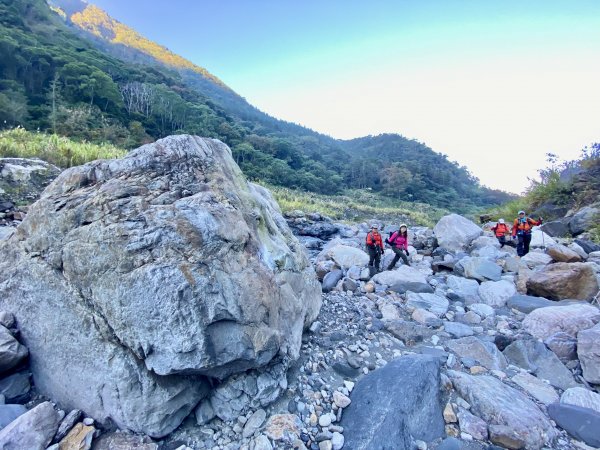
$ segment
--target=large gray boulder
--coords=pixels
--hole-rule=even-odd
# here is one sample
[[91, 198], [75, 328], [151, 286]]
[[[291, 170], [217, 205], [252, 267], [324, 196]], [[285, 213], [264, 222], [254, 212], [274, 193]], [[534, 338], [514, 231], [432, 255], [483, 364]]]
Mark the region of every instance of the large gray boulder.
[[457, 296], [468, 304], [482, 303], [479, 294], [479, 283], [475, 280], [465, 278], [453, 275], [449, 275], [447, 278], [446, 283], [449, 289]]
[[532, 339], [518, 339], [504, 349], [503, 353], [510, 363], [523, 368], [531, 372], [541, 379], [546, 380], [553, 386], [563, 390], [578, 386], [572, 374], [553, 352], [546, 347], [543, 343]]
[[53, 405], [49, 402], [44, 402], [27, 412], [18, 417], [0, 431], [0, 450], [15, 450], [19, 449], [36, 450], [45, 450], [50, 444], [56, 432], [62, 417], [60, 413], [54, 409]]
[[441, 218], [435, 226], [433, 230], [439, 246], [446, 250], [454, 252], [463, 251], [467, 249], [471, 243], [482, 234], [481, 228], [474, 223], [460, 215], [455, 214], [451, 214]]
[[509, 427], [525, 444], [525, 448], [529, 450], [537, 450], [552, 442], [558, 434], [549, 420], [536, 405], [523, 394], [515, 389], [504, 384], [496, 378], [489, 376], [474, 376], [455, 371], [449, 371], [448, 374], [456, 390], [471, 406], [471, 412], [485, 421], [491, 426], [499, 425]]
[[598, 413], [600, 413], [600, 395], [588, 389], [581, 387], [575, 387], [565, 390], [565, 391], [560, 398], [560, 402], [566, 404], [575, 405], [581, 407], [593, 409]]
[[475, 360], [478, 364], [491, 370], [504, 370], [507, 365], [505, 357], [492, 342], [487, 341], [473, 336], [470, 336], [448, 341], [447, 345], [449, 349], [455, 353], [461, 358], [466, 358]]
[[506, 280], [501, 280], [499, 281], [487, 281], [482, 283], [479, 287], [479, 295], [481, 298], [483, 303], [495, 307], [501, 307], [506, 305], [508, 299], [517, 294], [516, 288], [514, 283]]
[[523, 321], [523, 329], [536, 338], [544, 340], [558, 332], [563, 332], [576, 338], [578, 332], [592, 327], [600, 322], [600, 310], [596, 307], [586, 303], [545, 307], [533, 310]]
[[367, 265], [369, 261], [369, 255], [362, 250], [357, 248], [344, 245], [338, 245], [326, 250], [320, 255], [332, 260], [340, 267], [345, 270], [346, 270], [353, 266], [363, 267]]
[[98, 420], [112, 419], [117, 425], [160, 438], [174, 430], [208, 392], [205, 377], [223, 378], [268, 364], [273, 358], [295, 359], [299, 354], [302, 331], [318, 316], [322, 291], [303, 249], [289, 229], [269, 191], [246, 181], [232, 158], [230, 149], [219, 141], [183, 135], [167, 138], [135, 150], [121, 160], [98, 161], [64, 171], [44, 192], [14, 236], [0, 244], [0, 307], [18, 317], [22, 337], [31, 354], [31, 368], [37, 389], [69, 409], [82, 409]]
[[352, 402], [344, 411], [341, 424], [344, 428], [345, 448], [356, 450], [383, 449], [405, 450], [412, 449], [414, 440], [431, 441], [445, 436], [440, 390], [440, 361], [433, 356], [417, 355], [409, 355], [392, 361], [383, 367], [367, 375], [358, 382], [351, 395]]
[[530, 248], [544, 248], [548, 246], [552, 246], [558, 243], [549, 235], [542, 231], [540, 227], [533, 227], [532, 232], [532, 238], [530, 244]]
[[592, 300], [600, 289], [593, 264], [587, 263], [572, 263], [558, 262], [560, 263], [551, 264], [532, 274], [527, 281], [527, 294], [548, 298], [552, 300], [572, 299], [587, 300]]
[[571, 249], [563, 245], [553, 245], [555, 246], [548, 247], [546, 251], [549, 256], [551, 256], [554, 261], [561, 262], [570, 263], [577, 262], [581, 262], [583, 259], [578, 253]]
[[397, 269], [389, 271], [384, 271], [375, 275], [372, 279], [373, 282], [382, 285], [389, 286], [391, 290], [401, 293], [408, 291], [423, 293], [432, 293], [433, 289], [429, 284], [424, 274], [418, 270], [410, 266], [402, 265]]
[[586, 206], [573, 215], [569, 221], [569, 229], [572, 235], [576, 236], [590, 229], [597, 224], [600, 216], [600, 209], [596, 207]]
[[539, 228], [549, 235], [553, 237], [566, 237], [570, 235], [568, 224], [568, 220], [558, 220], [545, 223]]
[[476, 257], [466, 257], [461, 259], [460, 263], [464, 271], [464, 276], [481, 282], [488, 281], [498, 281], [501, 279], [502, 269], [499, 265], [486, 258]]

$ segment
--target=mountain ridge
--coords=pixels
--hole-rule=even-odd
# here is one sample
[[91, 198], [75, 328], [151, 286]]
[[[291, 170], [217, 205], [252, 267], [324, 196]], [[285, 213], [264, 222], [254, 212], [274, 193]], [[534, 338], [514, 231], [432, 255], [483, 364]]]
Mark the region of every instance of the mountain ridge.
[[[54, 0], [50, 6], [45, 0], [0, 0], [0, 121], [4, 120], [4, 127], [22, 126], [31, 130], [37, 129], [92, 142], [108, 142], [126, 148], [133, 148], [171, 134], [192, 134], [219, 139], [230, 146], [236, 160], [249, 179], [263, 181], [269, 184], [319, 193], [336, 194], [348, 189], [367, 188], [381, 194], [440, 207], [467, 211], [504, 202], [510, 195], [483, 187], [467, 170], [421, 143], [398, 135], [371, 136], [349, 141], [338, 140], [296, 124], [274, 118], [252, 106], [239, 94], [197, 71], [184, 67], [178, 68], [143, 52], [148, 48], [168, 50], [147, 40], [123, 24], [122, 34], [135, 37], [133, 44], [145, 43], [140, 49], [130, 47], [127, 40], [115, 43], [113, 30], [117, 22], [80, 0]], [[70, 20], [73, 15], [79, 23], [90, 22], [87, 31]]]

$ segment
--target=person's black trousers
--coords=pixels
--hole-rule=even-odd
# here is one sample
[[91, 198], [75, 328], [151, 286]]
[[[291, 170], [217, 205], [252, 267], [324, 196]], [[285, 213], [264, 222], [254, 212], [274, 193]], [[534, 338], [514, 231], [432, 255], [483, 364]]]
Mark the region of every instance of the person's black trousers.
[[529, 248], [532, 237], [531, 233], [527, 234], [518, 235], [517, 254], [521, 257], [525, 255], [529, 252]]
[[379, 270], [381, 258], [381, 250], [376, 247], [368, 247], [368, 250], [370, 258], [369, 262], [369, 266], [374, 266], [378, 272]]
[[506, 245], [513, 247], [517, 247], [516, 246], [509, 237], [509, 239], [508, 240], [506, 236], [501, 236], [496, 238], [498, 239], [498, 240], [501, 245], [501, 248], [503, 248], [505, 244]]
[[396, 254], [394, 258], [388, 267], [387, 270], [392, 270], [395, 266], [399, 260], [401, 258], [402, 258], [405, 265], [410, 266], [407, 256], [402, 249], [396, 247], [392, 247], [392, 251]]

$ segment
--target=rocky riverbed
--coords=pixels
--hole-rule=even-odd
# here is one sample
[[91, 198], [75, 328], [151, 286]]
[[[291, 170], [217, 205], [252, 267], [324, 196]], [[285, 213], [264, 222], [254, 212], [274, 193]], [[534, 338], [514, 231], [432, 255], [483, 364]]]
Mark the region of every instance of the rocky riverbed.
[[[531, 254], [519, 259], [511, 247], [501, 248], [492, 234], [457, 214], [444, 217], [434, 228], [410, 227], [410, 265], [370, 277], [363, 245], [368, 225], [336, 223], [322, 216], [295, 211], [286, 220], [305, 247], [323, 290], [319, 315], [290, 303], [278, 326], [289, 338], [275, 338], [280, 348], [297, 348], [297, 352], [279, 351], [267, 361], [253, 356], [251, 367], [243, 367], [244, 351], [239, 350], [233, 367], [216, 358], [208, 366], [200, 348], [185, 360], [186, 370], [173, 369], [173, 358], [153, 360], [150, 351], [134, 347], [131, 333], [116, 328], [106, 341], [102, 334], [83, 341], [66, 326], [54, 342], [73, 352], [59, 360], [84, 370], [103, 370], [104, 359], [95, 359], [98, 369], [80, 363], [95, 361], [80, 353], [114, 345], [114, 335], [124, 338], [112, 359], [129, 365], [129, 352], [141, 352], [149, 365], [169, 362], [173, 374], [156, 375], [137, 365], [133, 372], [152, 393], [145, 392], [145, 411], [125, 415], [131, 426], [124, 426], [83, 407], [71, 408], [68, 401], [47, 395], [48, 372], [38, 370], [44, 347], [35, 340], [49, 317], [37, 319], [12, 304], [14, 278], [0, 281], [0, 300], [7, 311], [0, 313], [0, 362], [2, 373], [0, 391], [6, 404], [0, 406], [0, 448], [107, 449], [182, 450], [357, 449], [582, 449], [600, 447], [600, 312], [598, 306], [600, 247], [584, 239], [574, 241], [534, 232]], [[102, 223], [120, 223], [124, 210], [128, 217], [156, 221], [166, 214], [158, 209], [137, 209], [149, 198], [167, 198], [161, 193], [140, 192], [139, 185], [166, 186], [143, 174], [133, 182], [124, 172], [104, 187], [97, 181], [82, 184], [80, 173], [65, 178], [84, 190], [49, 188], [44, 201], [31, 208], [30, 221], [64, 195], [58, 230], [70, 246], [80, 227], [97, 228], [86, 236], [103, 235]], [[278, 213], [263, 193], [233, 182], [237, 189], [248, 190], [262, 209], [271, 237], [259, 232], [252, 239], [289, 256], [308, 278], [304, 262]], [[35, 237], [40, 229], [25, 221], [10, 238], [24, 253], [14, 260], [36, 270], [35, 261], [56, 266], [55, 250], [30, 255], [34, 245], [55, 249], [64, 245]], [[143, 256], [145, 269], [176, 256], [169, 249], [177, 234], [148, 240], [148, 224], [127, 235], [145, 246], [129, 248], [133, 259]], [[180, 406], [181, 426], [161, 437], [129, 431], [150, 418], [168, 416], [168, 421], [148, 421], [161, 427], [173, 420], [160, 398]], [[236, 200], [189, 182], [180, 185], [192, 190], [171, 200], [184, 202], [186, 211], [201, 198], [219, 216], [216, 198], [231, 202]], [[117, 202], [122, 206], [120, 219], [94, 218], [97, 224], [88, 223], [81, 205]], [[97, 295], [82, 291], [81, 296], [95, 302], [104, 324], [115, 324], [116, 305], [101, 304]], [[202, 183], [212, 176], [222, 184], [221, 174], [202, 164]], [[85, 278], [71, 267], [59, 267], [75, 283]], [[18, 291], [20, 299], [29, 299], [33, 290], [23, 283]], [[162, 145], [181, 155], [181, 140]], [[99, 403], [96, 411], [120, 411], [118, 406]], [[224, 254], [206, 252], [222, 269]], [[52, 225], [52, 218], [37, 218], [42, 229]], [[250, 263], [268, 280], [260, 261]], [[269, 270], [294, 270], [287, 262]], [[252, 229], [252, 212], [241, 214]], [[121, 403], [132, 392], [118, 391]], [[388, 249], [383, 259], [386, 266], [393, 256]], [[307, 325], [302, 335], [292, 323]], [[69, 336], [79, 348], [64, 345]], [[294, 295], [302, 298], [302, 289], [296, 285]], [[60, 252], [62, 258], [71, 249], [67, 244]], [[229, 336], [227, 345], [236, 345], [235, 336]], [[93, 278], [95, 290], [105, 285]], [[234, 319], [245, 327], [243, 314]], [[243, 249], [238, 257], [248, 265]], [[131, 257], [119, 254], [115, 262]], [[102, 397], [116, 403], [113, 394]], [[146, 251], [161, 258], [146, 258]], [[99, 245], [95, 259], [104, 253]], [[383, 233], [398, 226], [389, 224]], [[169, 289], [160, 294], [169, 299]]]

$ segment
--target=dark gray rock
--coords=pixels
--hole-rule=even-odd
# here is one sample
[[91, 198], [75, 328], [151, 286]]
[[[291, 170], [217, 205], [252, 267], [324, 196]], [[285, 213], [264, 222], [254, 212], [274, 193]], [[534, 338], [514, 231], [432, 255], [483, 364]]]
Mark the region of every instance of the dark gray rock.
[[0, 429], [3, 429], [5, 427], [17, 418], [27, 412], [27, 408], [22, 405], [18, 405], [11, 404], [7, 405], [0, 405]]
[[335, 224], [328, 222], [317, 222], [315, 223], [309, 223], [296, 225], [295, 228], [298, 235], [305, 236], [309, 236], [321, 239], [322, 240], [328, 240], [332, 236], [338, 233], [339, 227]]
[[577, 212], [573, 215], [569, 221], [569, 229], [572, 235], [576, 236], [582, 233], [591, 229], [594, 225], [598, 223], [598, 218], [600, 214], [600, 209], [591, 206], [587, 206], [582, 208]]
[[558, 220], [545, 223], [541, 226], [542, 231], [553, 237], [566, 237], [570, 235], [570, 231], [568, 226], [568, 222], [563, 220]]
[[548, 380], [552, 386], [565, 390], [568, 388], [578, 386], [571, 373], [553, 352], [546, 347], [543, 343], [533, 339], [519, 339], [514, 342], [503, 351], [504, 356], [512, 363], [533, 373], [539, 378]]
[[11, 201], [4, 199], [0, 199], [0, 212], [7, 211], [13, 209], [15, 206], [15, 204]]
[[464, 276], [468, 278], [477, 280], [481, 282], [488, 281], [499, 281], [501, 278], [502, 268], [491, 260], [481, 257], [465, 257], [460, 262], [464, 271]]
[[428, 284], [418, 282], [406, 281], [401, 281], [403, 282], [398, 282], [389, 287], [390, 290], [399, 293], [411, 292], [418, 293], [433, 293], [434, 291], [432, 287]]
[[384, 322], [386, 329], [393, 335], [404, 342], [407, 345], [411, 345], [423, 341], [423, 340], [432, 336], [433, 332], [426, 327], [411, 321], [397, 320], [392, 320]]
[[531, 296], [527, 295], [523, 295], [517, 294], [508, 299], [507, 306], [527, 314], [536, 309], [549, 306], [555, 306], [558, 304], [556, 302], [540, 297]]
[[344, 362], [335, 362], [332, 367], [335, 372], [344, 377], [352, 378], [356, 378], [360, 373], [358, 369], [351, 367], [348, 363]]
[[428, 442], [444, 436], [444, 424], [440, 394], [440, 363], [436, 358], [422, 355], [412, 355], [399, 358], [362, 378], [355, 387], [351, 396], [352, 403], [345, 409], [341, 424], [344, 428], [345, 448], [356, 450], [384, 449], [391, 450], [412, 450], [412, 441], [417, 439]]
[[584, 442], [593, 447], [600, 447], [600, 414], [592, 409], [561, 403], [555, 403], [548, 406], [548, 412], [550, 417], [562, 428], [575, 438]]
[[358, 289], [358, 285], [356, 281], [346, 277], [342, 283], [342, 287], [343, 291], [349, 291], [354, 292]]
[[305, 247], [310, 250], [321, 250], [323, 246], [324, 242], [323, 240], [313, 237], [306, 236], [302, 236], [300, 237], [299, 238], [299, 242]]
[[29, 394], [31, 387], [29, 379], [30, 379], [30, 373], [24, 372], [19, 372], [0, 380], [0, 394], [4, 395], [7, 403], [25, 403], [29, 398]]
[[329, 292], [335, 288], [338, 282], [343, 278], [343, 272], [338, 269], [330, 272], [326, 275], [323, 280], [322, 287], [323, 292]]
[[27, 449], [28, 450], [44, 450], [47, 448], [55, 434], [62, 416], [54, 408], [50, 402], [45, 402], [20, 416], [0, 431], [0, 449], [7, 450]]
[[596, 251], [600, 251], [600, 245], [596, 244], [593, 242], [588, 240], [580, 239], [575, 239], [575, 243], [576, 243], [588, 254]]

